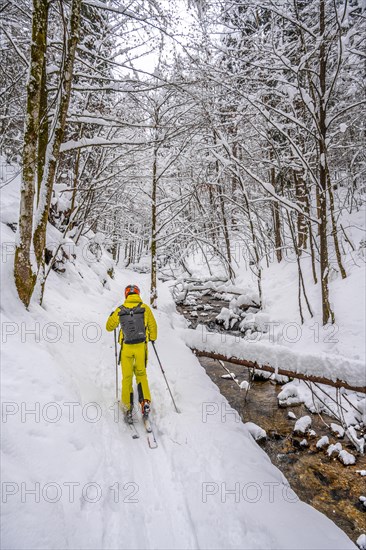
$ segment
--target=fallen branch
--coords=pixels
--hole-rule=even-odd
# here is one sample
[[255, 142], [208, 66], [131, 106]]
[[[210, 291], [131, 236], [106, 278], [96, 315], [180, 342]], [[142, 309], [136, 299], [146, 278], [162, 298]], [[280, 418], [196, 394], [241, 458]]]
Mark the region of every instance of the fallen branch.
[[349, 390], [364, 393], [366, 393], [366, 386], [354, 386], [344, 381], [338, 379], [335, 381], [325, 378], [319, 376], [305, 375], [301, 373], [291, 371], [279, 368], [275, 368], [269, 365], [260, 365], [256, 362], [239, 359], [236, 357], [228, 357], [224, 355], [206, 351], [202, 351], [195, 348], [191, 348], [196, 356], [203, 356], [215, 359], [219, 361], [224, 361], [243, 366], [248, 368], [252, 368], [282, 375], [292, 378], [303, 380], [310, 382], [319, 383], [338, 388], [342, 387]]

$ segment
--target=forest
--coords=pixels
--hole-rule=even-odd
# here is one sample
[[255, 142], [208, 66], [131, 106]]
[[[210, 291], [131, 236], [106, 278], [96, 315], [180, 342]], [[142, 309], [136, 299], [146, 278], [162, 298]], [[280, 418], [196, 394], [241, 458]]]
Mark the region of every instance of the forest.
[[14, 267], [19, 297], [27, 307], [36, 288], [41, 301], [48, 273], [66, 254], [62, 241], [47, 248], [47, 222], [56, 227], [64, 239], [78, 240], [92, 230], [116, 259], [122, 258], [128, 265], [138, 263], [143, 256], [151, 257], [151, 301], [156, 300], [156, 270], [180, 267], [189, 276], [185, 258], [198, 249], [209, 266], [209, 255], [219, 257], [230, 280], [235, 275], [236, 260], [232, 250], [237, 247], [257, 279], [258, 291], [262, 300], [261, 271], [269, 262], [296, 261], [298, 265], [300, 315], [313, 315], [307, 297], [300, 259], [304, 256], [311, 258], [313, 284], [321, 286], [322, 324], [335, 321], [328, 281], [334, 277], [347, 278], [344, 255], [355, 246], [341, 217], [363, 205], [365, 81], [364, 52], [365, 17], [360, 2], [283, 2], [280, 7], [271, 2], [193, 2], [188, 17], [179, 5], [150, 2], [125, 7], [101, 2], [35, 2], [33, 17], [29, 3], [5, 2], [2, 9], [4, 26], [2, 117], [1, 147], [6, 158], [23, 162], [19, 234]]
[[[0, 164], [2, 276], [2, 387], [6, 483], [3, 519], [11, 518], [5, 536], [6, 548], [357, 548], [366, 549], [364, 524], [366, 497], [360, 481], [366, 474], [365, 266], [366, 80], [366, 5], [360, 0], [1, 0], [0, 129]], [[157, 320], [162, 367], [156, 348], [149, 350], [148, 376], [157, 399], [152, 415], [156, 447], [156, 477], [169, 473], [165, 484], [141, 473], [150, 450], [146, 449], [133, 468], [132, 444], [110, 447], [110, 458], [95, 442], [95, 463], [88, 463], [86, 479], [78, 457], [74, 469], [89, 485], [98, 462], [105, 483], [128, 476], [154, 503], [156, 485], [169, 507], [178, 493], [177, 506], [167, 513], [172, 532], [163, 536], [158, 500], [152, 513], [144, 509], [145, 530], [139, 534], [131, 508], [117, 528], [121, 510], [113, 509], [108, 521], [100, 508], [93, 507], [97, 527], [88, 532], [82, 509], [65, 502], [60, 523], [50, 520], [55, 532], [46, 536], [38, 520], [52, 508], [45, 497], [39, 510], [23, 501], [22, 484], [39, 478], [21, 452], [21, 438], [30, 443], [31, 464], [55, 458], [54, 469], [45, 468], [44, 482], [61, 483], [59, 460], [50, 449], [41, 460], [37, 437], [57, 442], [53, 421], [44, 418], [35, 426], [23, 420], [23, 404], [39, 403], [41, 394], [60, 411], [68, 402], [95, 403], [106, 411], [119, 391], [116, 329], [113, 342], [105, 330], [106, 316], [123, 301], [123, 287], [135, 283]], [[296, 505], [304, 514], [303, 500], [313, 505], [308, 517], [318, 527], [313, 534], [287, 526], [282, 532], [280, 516], [290, 514], [298, 528], [294, 506], [282, 502], [262, 533], [256, 522], [269, 513], [264, 502], [245, 519], [235, 502], [223, 508], [222, 483], [263, 482], [262, 473], [254, 474], [256, 460], [266, 471], [267, 457], [258, 447], [264, 431], [265, 449], [276, 466], [267, 475], [288, 487], [285, 475], [301, 498]], [[81, 418], [74, 436], [69, 421], [62, 425], [62, 448], [59, 456], [73, 464], [74, 456], [67, 445], [88, 449], [90, 436], [106, 441], [122, 439], [107, 411], [94, 427]], [[312, 472], [308, 454], [321, 455], [325, 470], [317, 470], [317, 483], [337, 467], [325, 483], [334, 492], [316, 503], [317, 486], [299, 486], [301, 474], [280, 462], [291, 439], [291, 453], [303, 453], [301, 471]], [[228, 520], [230, 534], [208, 527], [209, 511]], [[273, 412], [266, 413], [266, 391], [282, 414], [277, 427], [268, 423]], [[228, 426], [222, 418], [222, 402], [242, 418]], [[178, 467], [187, 468], [187, 486], [173, 477]], [[128, 462], [122, 473], [115, 461], [121, 452]], [[17, 533], [15, 517], [24, 518], [24, 527]], [[214, 464], [206, 468], [205, 453], [212, 453]], [[96, 329], [96, 339], [86, 336], [90, 324]], [[18, 367], [25, 382], [22, 389], [16, 380]], [[255, 377], [268, 385], [262, 394]], [[244, 442], [234, 444], [239, 428]], [[346, 517], [332, 518], [334, 507], [342, 514]], [[248, 452], [248, 463], [242, 464], [241, 453]], [[38, 526], [27, 533], [33, 517]], [[353, 511], [340, 503], [354, 502]], [[128, 539], [119, 541], [124, 528]]]

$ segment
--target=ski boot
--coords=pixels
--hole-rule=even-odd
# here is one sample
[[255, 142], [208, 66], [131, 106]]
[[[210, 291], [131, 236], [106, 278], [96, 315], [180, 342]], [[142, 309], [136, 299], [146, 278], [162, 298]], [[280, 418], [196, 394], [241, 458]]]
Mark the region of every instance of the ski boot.
[[148, 400], [144, 400], [140, 403], [141, 405], [141, 409], [143, 418], [146, 419], [147, 419], [150, 412], [150, 401]]
[[129, 410], [125, 412], [125, 422], [128, 424], [133, 424], [133, 421], [132, 410]]

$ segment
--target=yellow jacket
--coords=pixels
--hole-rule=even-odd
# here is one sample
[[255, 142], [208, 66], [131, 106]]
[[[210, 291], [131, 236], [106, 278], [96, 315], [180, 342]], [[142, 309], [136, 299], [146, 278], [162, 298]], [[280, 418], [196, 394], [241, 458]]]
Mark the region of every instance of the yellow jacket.
[[[139, 303], [145, 310], [144, 319], [146, 329], [147, 341], [155, 341], [157, 338], [157, 326], [156, 321], [152, 312], [148, 305], [143, 303], [139, 295], [137, 294], [129, 294], [123, 304], [121, 304], [125, 307], [130, 308], [136, 307]], [[121, 308], [122, 307], [118, 306], [115, 311], [111, 313], [107, 320], [106, 327], [106, 331], [112, 331], [119, 326], [119, 313]], [[123, 338], [123, 334], [121, 329], [119, 335], [119, 343], [122, 344]]]

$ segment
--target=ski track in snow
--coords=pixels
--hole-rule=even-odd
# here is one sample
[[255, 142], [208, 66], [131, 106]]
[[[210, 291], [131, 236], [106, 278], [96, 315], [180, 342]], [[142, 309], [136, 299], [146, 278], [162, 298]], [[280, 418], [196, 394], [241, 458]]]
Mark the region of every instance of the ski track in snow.
[[[355, 548], [347, 536], [324, 516], [301, 502], [286, 502], [282, 495], [287, 482], [253, 440], [242, 423], [236, 422], [229, 406], [173, 329], [181, 323], [165, 285], [161, 289], [161, 308], [157, 313], [159, 332], [157, 346], [165, 371], [182, 414], [176, 414], [152, 349], [149, 349], [148, 373], [153, 397], [153, 417], [159, 448], [149, 449], [143, 424], [137, 424], [141, 439], [134, 441], [121, 416], [118, 423], [114, 421], [115, 374], [113, 334], [105, 331], [105, 321], [111, 310], [121, 302], [121, 290], [131, 275], [120, 272], [111, 284], [112, 292], [92, 288], [93, 281], [85, 276], [81, 290], [68, 286], [53, 273], [46, 293], [44, 309], [34, 305], [26, 317], [45, 323], [53, 320], [97, 324], [102, 328], [100, 340], [93, 344], [77, 337], [71, 344], [64, 333], [60, 342], [35, 344], [31, 338], [21, 346], [11, 338], [5, 347], [5, 355], [11, 368], [11, 356], [16, 365], [7, 373], [3, 390], [6, 401], [26, 401], [30, 408], [34, 402], [63, 402], [98, 403], [103, 415], [97, 423], [87, 422], [75, 411], [75, 423], [19, 422], [19, 415], [9, 416], [3, 435], [3, 479], [27, 484], [57, 482], [99, 483], [103, 494], [98, 502], [90, 503], [81, 497], [77, 486], [75, 502], [71, 504], [63, 495], [61, 501], [33, 503], [31, 496], [24, 503], [14, 494], [3, 507], [3, 542], [6, 548], [331, 548]], [[251, 485], [262, 493], [258, 501], [247, 502], [242, 495], [224, 494], [223, 488], [231, 491]], [[202, 421], [202, 403], [225, 406], [226, 422], [217, 414], [208, 417], [206, 422]], [[134, 278], [142, 289], [142, 296], [148, 296], [148, 276], [138, 275]], [[218, 491], [203, 502], [204, 483], [211, 483], [210, 489]], [[117, 481], [120, 485], [120, 502], [114, 502], [114, 492], [109, 489]], [[124, 502], [135, 486], [137, 502]], [[268, 483], [275, 484], [274, 502], [270, 502]], [[19, 303], [14, 314], [24, 314]], [[310, 531], [306, 525], [310, 523], [315, 527]]]
[[[133, 440], [129, 429], [121, 420], [115, 423], [115, 363], [113, 333], [105, 332], [105, 322], [110, 312], [121, 303], [124, 286], [132, 280], [140, 286], [145, 301], [150, 293], [148, 276], [116, 268], [116, 279], [101, 285], [111, 261], [105, 254], [99, 262], [89, 263], [81, 253], [83, 242], [75, 250], [75, 264], [67, 263], [64, 276], [51, 272], [47, 283], [43, 307], [32, 304], [28, 313], [17, 298], [12, 272], [12, 257], [1, 263], [1, 302], [2, 324], [14, 329], [2, 345], [1, 383], [2, 401], [15, 409], [2, 421], [1, 442], [1, 463], [2, 483], [11, 483], [15, 493], [3, 496], [1, 515], [2, 549], [154, 549], [218, 549], [347, 549], [356, 547], [335, 524], [311, 507], [294, 498], [284, 477], [253, 439], [181, 338], [185, 322], [175, 311], [168, 284], [159, 284], [159, 308], [156, 314], [159, 330], [157, 349], [181, 414], [175, 412], [153, 349], [149, 349], [148, 375], [153, 399], [153, 418], [159, 447], [149, 450], [143, 425], [139, 422], [140, 439]], [[2, 214], [6, 222], [16, 219], [19, 199], [18, 182], [7, 188]], [[102, 413], [98, 422], [87, 421], [80, 412], [91, 402], [97, 403]], [[88, 502], [81, 490], [89, 483], [98, 483], [102, 495], [94, 502]], [[100, 326], [100, 337], [93, 343], [88, 342], [82, 331], [88, 323]], [[1, 226], [1, 240], [6, 246], [14, 241], [14, 234], [4, 222]], [[33, 410], [38, 402], [42, 412], [36, 421], [34, 413], [22, 418], [23, 406]], [[34, 329], [37, 322], [40, 326], [41, 338], [36, 343], [34, 334], [23, 335], [23, 329]], [[28, 491], [39, 483], [40, 499], [36, 503], [34, 494], [22, 494], [22, 483]], [[49, 341], [56, 328], [52, 323], [62, 327], [61, 338], [53, 343]], [[70, 422], [70, 410], [64, 403], [76, 403], [74, 421]], [[61, 236], [50, 225], [49, 238], [55, 241]], [[75, 323], [75, 336], [72, 340], [66, 322]], [[58, 406], [62, 412], [61, 418], [53, 423], [49, 418], [56, 414]], [[65, 483], [75, 483], [73, 500]], [[60, 499], [50, 502], [58, 487], [62, 490]], [[203, 418], [206, 406], [215, 408], [215, 412]], [[48, 482], [53, 485], [45, 498], [43, 491]], [[136, 488], [136, 502], [126, 502]], [[119, 485], [119, 501], [115, 502], [116, 492], [110, 489]], [[49, 323], [48, 339], [41, 333]], [[43, 408], [51, 403], [46, 416]], [[203, 494], [209, 488], [213, 494]]]

